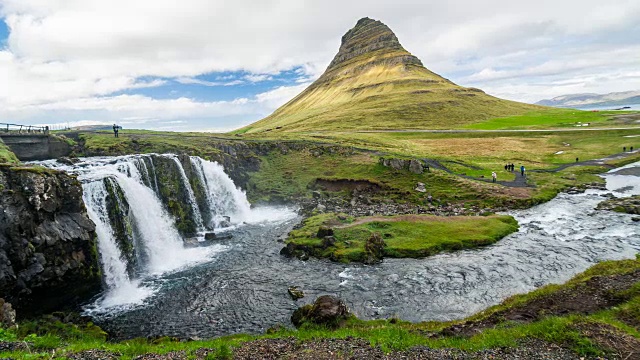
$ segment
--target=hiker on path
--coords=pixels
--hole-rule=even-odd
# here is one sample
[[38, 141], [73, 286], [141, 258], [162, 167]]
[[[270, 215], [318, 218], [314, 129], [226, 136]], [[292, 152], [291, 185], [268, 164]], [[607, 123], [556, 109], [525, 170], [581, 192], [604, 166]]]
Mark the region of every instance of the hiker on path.
[[630, 147], [630, 152], [633, 152], [633, 146]]
[[507, 172], [509, 169], [509, 164], [505, 164], [504, 168]]
[[579, 158], [577, 156], [576, 158], [576, 162], [579, 162]]
[[492, 173], [492, 182], [495, 183], [496, 181], [497, 175], [495, 171], [493, 172]]
[[626, 152], [626, 147], [627, 146], [623, 147], [623, 152]]
[[511, 172], [515, 171], [515, 165], [512, 163], [510, 166], [510, 168]]
[[114, 137], [118, 138], [118, 131], [120, 127], [115, 124], [113, 124]]
[[521, 176], [525, 176], [525, 168], [523, 164], [520, 169], [521, 171]]

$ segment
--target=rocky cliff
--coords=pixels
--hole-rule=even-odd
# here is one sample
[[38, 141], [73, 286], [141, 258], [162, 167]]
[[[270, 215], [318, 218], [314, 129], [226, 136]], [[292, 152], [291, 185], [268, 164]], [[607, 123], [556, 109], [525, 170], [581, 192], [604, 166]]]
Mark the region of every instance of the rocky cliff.
[[64, 173], [40, 168], [0, 165], [0, 296], [13, 304], [20, 314], [48, 311], [77, 303], [97, 293], [101, 286], [101, 276], [96, 244], [95, 226], [88, 216], [82, 198], [82, 188], [77, 179]]

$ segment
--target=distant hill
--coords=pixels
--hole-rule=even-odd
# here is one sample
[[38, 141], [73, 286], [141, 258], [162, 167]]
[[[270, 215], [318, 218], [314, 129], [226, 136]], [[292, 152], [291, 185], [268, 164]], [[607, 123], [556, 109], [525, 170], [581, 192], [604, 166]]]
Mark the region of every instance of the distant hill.
[[113, 130], [113, 125], [109, 124], [103, 124], [101, 125], [85, 125], [72, 127], [71, 130], [94, 131], [101, 130]]
[[542, 108], [538, 106], [500, 99], [486, 94], [481, 89], [461, 87], [425, 68], [419, 59], [404, 49], [391, 29], [381, 22], [364, 17], [343, 36], [339, 51], [322, 76], [301, 93], [267, 117], [235, 132], [340, 130], [355, 129], [421, 129], [454, 128], [492, 118], [520, 114]]
[[627, 92], [617, 92], [606, 94], [596, 94], [590, 93], [565, 95], [556, 97], [551, 99], [542, 100], [536, 103], [540, 105], [549, 106], [571, 108], [607, 107], [606, 106], [614, 107], [618, 106], [640, 104], [640, 91], [629, 91]]

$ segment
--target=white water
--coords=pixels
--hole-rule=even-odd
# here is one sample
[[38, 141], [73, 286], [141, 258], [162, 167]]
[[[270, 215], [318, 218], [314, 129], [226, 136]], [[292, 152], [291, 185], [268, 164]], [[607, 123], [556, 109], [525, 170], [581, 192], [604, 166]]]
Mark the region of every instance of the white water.
[[[236, 187], [233, 182], [224, 171], [223, 167], [217, 163], [206, 161], [198, 157], [191, 157], [192, 164], [206, 189], [207, 199], [212, 221], [211, 227], [219, 227], [220, 223], [224, 220], [223, 216], [230, 216], [232, 224], [238, 224], [242, 222], [256, 222], [255, 211], [253, 212], [244, 192]], [[259, 221], [271, 220], [269, 217], [258, 216]]]
[[[199, 231], [204, 230], [203, 218], [187, 176], [179, 160], [173, 155], [132, 155], [134, 156], [90, 158], [82, 159], [81, 163], [71, 166], [62, 165], [54, 161], [45, 161], [43, 165], [77, 174], [83, 185], [84, 198], [89, 216], [95, 223], [106, 291], [95, 304], [87, 308], [87, 312], [105, 312], [140, 304], [157, 290], [141, 285], [141, 282], [214, 259], [216, 254], [228, 250], [227, 246], [217, 244], [205, 247], [185, 248], [183, 239], [176, 228], [174, 219], [167, 211], [158, 194], [158, 183], [152, 156], [161, 156], [172, 159], [176, 164], [194, 214], [193, 218]], [[289, 209], [252, 209], [243, 191], [235, 186], [219, 164], [206, 161], [198, 157], [191, 157], [191, 161], [204, 188], [213, 222], [209, 228], [215, 228], [227, 216], [231, 217], [231, 222], [237, 226], [243, 223], [254, 223], [269, 221], [290, 220], [295, 214]], [[127, 264], [117, 244], [106, 206], [107, 192], [103, 180], [108, 177], [118, 184], [130, 208], [129, 212], [134, 226], [134, 244], [137, 257], [144, 260], [138, 266], [136, 279], [131, 279], [127, 271]], [[151, 166], [147, 166], [145, 159], [150, 161]]]
[[104, 281], [107, 288], [107, 292], [98, 302], [101, 307], [117, 307], [126, 304], [139, 304], [152, 293], [151, 289], [140, 286], [138, 281], [131, 281], [128, 275], [126, 265], [123, 260], [122, 255], [116, 243], [107, 213], [106, 204], [106, 200], [107, 192], [103, 181], [96, 181], [86, 184], [84, 187], [83, 198], [86, 205], [88, 214], [96, 225], [96, 231], [98, 238], [98, 248], [104, 275]]
[[173, 159], [176, 164], [185, 186], [194, 217], [198, 231], [203, 231], [204, 227], [203, 220], [192, 188], [190, 185], [189, 180], [186, 174], [182, 165], [177, 157], [173, 157]]

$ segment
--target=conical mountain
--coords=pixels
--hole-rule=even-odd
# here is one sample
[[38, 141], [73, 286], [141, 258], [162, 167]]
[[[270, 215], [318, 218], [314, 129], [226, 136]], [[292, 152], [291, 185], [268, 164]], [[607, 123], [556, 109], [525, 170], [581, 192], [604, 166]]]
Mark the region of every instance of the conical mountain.
[[521, 114], [541, 107], [495, 98], [478, 89], [461, 87], [425, 68], [419, 59], [404, 49], [391, 29], [381, 22], [368, 18], [363, 18], [343, 36], [339, 51], [323, 74], [305, 90], [266, 118], [237, 131], [240, 132], [289, 131], [396, 129], [424, 129], [453, 128], [496, 117]]

